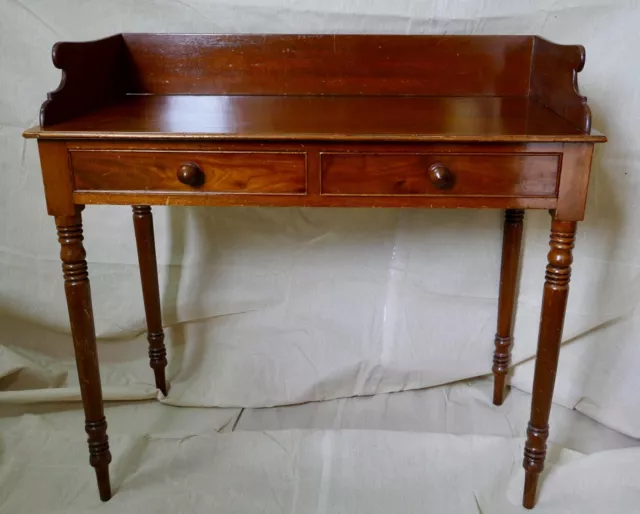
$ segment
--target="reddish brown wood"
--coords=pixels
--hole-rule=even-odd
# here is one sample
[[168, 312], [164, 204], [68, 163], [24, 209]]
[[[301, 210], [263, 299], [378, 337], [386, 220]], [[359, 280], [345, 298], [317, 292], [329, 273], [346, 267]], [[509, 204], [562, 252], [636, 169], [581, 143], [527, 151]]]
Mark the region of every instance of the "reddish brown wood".
[[55, 216], [60, 215], [73, 216], [76, 212], [76, 207], [73, 197], [73, 190], [72, 175], [69, 166], [69, 159], [67, 147], [64, 141], [55, 141], [39, 140], [38, 145], [48, 214]]
[[85, 429], [87, 433], [90, 456], [90, 463], [95, 469], [101, 501], [108, 501], [111, 496], [111, 491], [108, 466], [111, 461], [107, 432], [107, 425], [104, 413], [90, 289], [85, 251], [82, 243], [83, 239], [81, 208], [78, 207], [75, 216], [55, 216], [61, 250], [62, 269], [65, 281], [65, 288], [81, 393], [85, 415]]
[[326, 141], [288, 140], [267, 141], [260, 139], [238, 140], [232, 139], [210, 140], [193, 140], [186, 136], [181, 140], [169, 139], [158, 141], [142, 138], [134, 140], [122, 140], [100, 139], [83, 140], [73, 139], [65, 141], [69, 151], [108, 150], [136, 150], [152, 152], [158, 150], [220, 152], [248, 152], [303, 153], [315, 150], [336, 153], [349, 153], [353, 152], [368, 153], [374, 152], [393, 153], [423, 153], [446, 154], [452, 153], [529, 154], [551, 154], [562, 155], [566, 145], [561, 142], [493, 142], [471, 145], [466, 142], [405, 142], [392, 140], [388, 142], [375, 140], [357, 141], [343, 140], [336, 136], [336, 140]]
[[[35, 137], [102, 137], [143, 132], [157, 138], [157, 133], [192, 134], [211, 137], [233, 134], [267, 137], [312, 136], [332, 134], [369, 134], [371, 129], [360, 130], [330, 119], [323, 129], [323, 112], [338, 117], [345, 107], [358, 110], [345, 113], [346, 119], [358, 121], [363, 116], [364, 126], [374, 127], [382, 112], [393, 113], [404, 105], [407, 113], [380, 120], [381, 133], [409, 139], [415, 134], [449, 137], [451, 128], [433, 123], [412, 131], [410, 125], [384, 130], [390, 121], [406, 119], [412, 111], [423, 122], [433, 119], [502, 118], [483, 131], [475, 123], [470, 134], [458, 126], [451, 136], [489, 136], [533, 137], [581, 137], [590, 132], [590, 115], [586, 101], [577, 91], [577, 74], [584, 65], [584, 47], [556, 45], [536, 36], [420, 36], [310, 35], [120, 34], [102, 40], [83, 43], [58, 43], [53, 50], [54, 64], [64, 72], [60, 87], [50, 94], [41, 111], [41, 129], [26, 134]], [[311, 120], [309, 133], [305, 125], [287, 127], [277, 117], [274, 131], [249, 119], [262, 117], [266, 126], [277, 112], [301, 112], [303, 107], [306, 115], [295, 119]], [[378, 103], [390, 100], [398, 105], [375, 109], [375, 102], [345, 102], [345, 97], [378, 97]], [[423, 108], [406, 96], [430, 97]], [[174, 109], [196, 113], [188, 117], [167, 115]], [[551, 125], [552, 114], [566, 122]], [[334, 97], [328, 102], [319, 102], [319, 96]], [[120, 100], [113, 108], [97, 109]], [[250, 120], [249, 126], [234, 123]]]
[[561, 340], [568, 296], [572, 259], [572, 251], [574, 247], [576, 228], [576, 221], [562, 221], [554, 219], [552, 223], [545, 279], [534, 379], [530, 422], [528, 426], [523, 465], [526, 473], [523, 501], [525, 508], [534, 508], [538, 478], [543, 469], [546, 452], [546, 442], [549, 431], [548, 424], [558, 363]]
[[585, 62], [585, 50], [583, 46], [577, 45], [559, 45], [536, 36], [534, 40], [531, 75], [530, 96], [572, 123], [576, 127], [588, 134], [591, 130], [591, 112], [587, 104], [587, 99], [578, 92], [577, 75], [583, 69]]
[[587, 135], [551, 110], [526, 97], [432, 97], [380, 96], [361, 97], [329, 96], [167, 96], [140, 95], [127, 97], [120, 101], [62, 123], [25, 133], [27, 137], [77, 139], [181, 140], [267, 140], [306, 141], [310, 140], [399, 142], [412, 141], [435, 142], [504, 142], [604, 141], [604, 137], [597, 134]]
[[193, 187], [197, 187], [201, 186], [204, 182], [205, 176], [199, 165], [197, 163], [189, 162], [182, 165], [178, 168], [177, 175], [177, 179], [182, 183], [189, 186]]
[[306, 162], [304, 153], [224, 152], [206, 152], [144, 151], [85, 150], [70, 152], [76, 191], [157, 191], [227, 193], [297, 194], [304, 193], [306, 186]]
[[[487, 197], [501, 196], [522, 197], [556, 197], [559, 160], [557, 155], [487, 154], [481, 150], [477, 153], [455, 154], [429, 154], [339, 153], [323, 153], [321, 170], [322, 176], [322, 194], [327, 195], [441, 195], [462, 196], [471, 195]], [[437, 178], [431, 176], [430, 168], [435, 165], [447, 169], [446, 187], [442, 187]]]
[[368, 195], [358, 196], [339, 196], [319, 195], [315, 196], [297, 195], [272, 195], [250, 194], [233, 195], [185, 193], [148, 193], [137, 191], [129, 192], [82, 192], [74, 193], [73, 198], [77, 203], [101, 205], [105, 204], [116, 205], [140, 204], [174, 206], [221, 206], [308, 207], [351, 207], [426, 208], [511, 209], [553, 209], [557, 203], [556, 198], [520, 197], [445, 196], [407, 195], [383, 196]]
[[[42, 107], [41, 129], [26, 133], [32, 137], [136, 137], [137, 132], [149, 137], [171, 134], [182, 139], [188, 133], [198, 137], [220, 137], [232, 134], [241, 137], [313, 137], [383, 135], [409, 140], [413, 137], [469, 137], [523, 140], [534, 137], [559, 140], [584, 137], [591, 127], [587, 101], [577, 93], [576, 76], [584, 64], [583, 47], [556, 45], [535, 36], [435, 36], [302, 35], [120, 34], [98, 41], [82, 43], [58, 43], [54, 48], [53, 63], [64, 72], [61, 84]], [[119, 105], [98, 109], [117, 100]], [[444, 120], [457, 123], [452, 127], [442, 124]], [[361, 97], [361, 103], [343, 97]], [[477, 125], [488, 118], [485, 129]], [[179, 116], [171, 115], [174, 110], [182, 111]], [[375, 106], [390, 102], [384, 109]]]
[[146, 205], [132, 205], [134, 226], [142, 287], [147, 327], [147, 337], [149, 344], [149, 351], [150, 365], [154, 372], [156, 387], [166, 396], [168, 392], [165, 371], [167, 365], [166, 350], [164, 343], [164, 334], [162, 326], [160, 299], [153, 222], [151, 207]]
[[533, 36], [443, 36], [423, 35], [409, 36], [387, 35], [233, 35], [123, 34], [137, 79], [134, 92], [153, 94], [276, 95], [338, 95], [525, 96], [528, 90]]
[[449, 189], [454, 185], [455, 179], [448, 167], [443, 164], [438, 162], [430, 165], [427, 171], [430, 182], [439, 189]]
[[505, 383], [510, 361], [511, 348], [513, 341], [514, 306], [516, 299], [516, 294], [523, 227], [524, 210], [506, 210], [504, 223], [498, 309], [497, 329], [495, 339], [495, 348], [493, 360], [494, 389], [492, 402], [496, 405], [503, 405], [505, 391]]
[[562, 171], [560, 178], [558, 197], [559, 195], [558, 205], [555, 211], [556, 218], [568, 221], [580, 221], [584, 219], [593, 148], [593, 144], [583, 143], [575, 143], [571, 144], [565, 144], [563, 156]]
[[[543, 143], [492, 145], [418, 144], [398, 144], [379, 146], [349, 143], [233, 142], [196, 142], [130, 143], [105, 141], [69, 142], [76, 183], [82, 189], [74, 195], [78, 203], [113, 203], [159, 205], [197, 205], [348, 206], [511, 208], [554, 208], [557, 202], [554, 191], [546, 198], [534, 197], [537, 178], [545, 175], [548, 192], [556, 189], [557, 164], [562, 155], [563, 145]], [[390, 160], [391, 164], [383, 174], [409, 159], [443, 158], [455, 163], [464, 162], [463, 168], [454, 168], [472, 178], [463, 184], [466, 188], [449, 190], [446, 198], [439, 198], [441, 190], [430, 183], [427, 175], [429, 165], [427, 161], [412, 169], [434, 196], [410, 196], [389, 190], [389, 196], [369, 195], [337, 196], [319, 193], [321, 180], [319, 154], [325, 150], [347, 158], [370, 154], [373, 148], [378, 148], [380, 153], [373, 156]], [[202, 159], [211, 159], [207, 163], [221, 180], [205, 182], [200, 188], [182, 185], [173, 172], [186, 162]], [[366, 186], [370, 180], [348, 166], [344, 177], [350, 177], [356, 186], [361, 182]], [[256, 177], [251, 180], [236, 181], [238, 173]], [[481, 187], [490, 195], [479, 195], [468, 187]], [[307, 160], [306, 191], [292, 192], [305, 188], [304, 156]], [[523, 195], [520, 197], [492, 197], [501, 193]], [[246, 184], [246, 190], [232, 190], [239, 184]], [[495, 177], [495, 186], [491, 186], [485, 179]], [[282, 159], [296, 161], [294, 168]], [[484, 166], [474, 166], [476, 160], [482, 161]], [[148, 173], [161, 169], [163, 174]], [[523, 185], [515, 186], [513, 181], [520, 181]], [[271, 192], [262, 195], [260, 189]]]
[[55, 44], [52, 51], [52, 59], [55, 66], [63, 71], [59, 87], [49, 94], [40, 111], [40, 126], [46, 127], [74, 117], [111, 102], [123, 96], [130, 88], [129, 70], [126, 47], [122, 35], [118, 34], [104, 39], [88, 42], [63, 42]]
[[41, 124], [23, 135], [38, 138], [48, 211], [55, 216], [59, 229], [66, 288], [87, 424], [92, 465], [96, 468], [101, 499], [110, 497], [108, 465], [110, 459], [101, 396], [89, 289], [78, 204], [133, 204], [151, 362], [158, 388], [166, 393], [164, 346], [150, 205], [215, 205], [493, 208], [506, 209], [494, 370], [496, 381], [493, 402], [502, 403], [512, 335], [517, 268], [522, 230], [522, 209], [554, 209], [530, 423], [524, 461], [526, 476], [524, 506], [533, 506], [538, 476], [543, 467], [549, 415], [567, 294], [575, 225], [584, 215], [593, 144], [607, 138], [590, 130], [590, 114], [584, 98], [577, 93], [576, 76], [585, 61], [582, 47], [556, 45], [532, 36], [394, 36], [138, 35], [126, 34], [91, 43], [61, 43], [54, 48], [54, 63], [64, 71], [61, 87], [43, 105]]

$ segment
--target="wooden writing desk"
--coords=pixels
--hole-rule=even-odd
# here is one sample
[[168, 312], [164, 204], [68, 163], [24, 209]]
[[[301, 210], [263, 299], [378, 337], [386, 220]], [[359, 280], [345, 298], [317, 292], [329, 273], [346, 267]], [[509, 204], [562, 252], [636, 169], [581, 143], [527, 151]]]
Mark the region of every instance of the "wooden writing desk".
[[150, 362], [158, 389], [167, 394], [166, 357], [161, 320], [151, 205], [221, 205], [487, 208], [505, 209], [505, 217], [497, 331], [493, 364], [495, 405], [502, 404], [513, 333], [513, 316], [524, 209], [549, 209], [552, 216], [531, 411], [524, 460], [526, 475], [523, 505], [534, 507], [538, 477], [543, 468], [551, 404], [568, 291], [576, 224], [584, 215], [593, 144], [607, 139], [591, 131], [589, 107], [577, 90], [576, 76], [585, 63], [582, 46], [560, 46], [534, 36], [409, 36], [185, 35], [121, 34], [89, 43], [58, 43], [53, 50], [53, 63], [63, 71], [63, 81], [42, 106], [39, 126], [24, 133], [38, 140], [48, 211], [56, 220], [73, 339], [86, 419], [91, 465], [95, 468], [101, 500], [111, 498], [108, 466], [111, 460], [104, 415], [87, 267], [83, 245], [81, 212], [86, 204], [132, 204], [148, 332]]

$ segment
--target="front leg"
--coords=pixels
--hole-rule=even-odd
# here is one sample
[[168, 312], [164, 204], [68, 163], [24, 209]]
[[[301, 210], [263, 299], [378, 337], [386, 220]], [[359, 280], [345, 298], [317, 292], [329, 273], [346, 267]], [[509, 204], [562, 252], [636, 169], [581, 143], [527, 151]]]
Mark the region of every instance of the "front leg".
[[111, 497], [111, 491], [109, 475], [109, 465], [111, 458], [106, 430], [107, 425], [104, 413], [93, 315], [88, 270], [83, 243], [83, 234], [81, 214], [82, 207], [77, 207], [75, 216], [55, 216], [59, 242], [61, 246], [61, 257], [70, 322], [85, 417], [85, 429], [87, 433], [90, 456], [90, 463], [95, 469], [101, 501], [108, 501]]
[[546, 271], [534, 378], [530, 421], [528, 426], [523, 465], [525, 469], [525, 482], [523, 498], [523, 507], [534, 508], [538, 478], [543, 469], [546, 452], [546, 442], [549, 432], [548, 424], [551, 408], [567, 301], [576, 228], [576, 221], [562, 221], [553, 219], [552, 223]]

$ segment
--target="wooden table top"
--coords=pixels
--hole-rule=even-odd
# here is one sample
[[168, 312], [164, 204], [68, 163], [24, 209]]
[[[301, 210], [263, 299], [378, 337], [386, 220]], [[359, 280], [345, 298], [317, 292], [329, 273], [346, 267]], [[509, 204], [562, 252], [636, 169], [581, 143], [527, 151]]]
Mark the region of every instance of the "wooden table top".
[[25, 137], [54, 138], [70, 138], [201, 139], [338, 140], [457, 141], [493, 142], [498, 141], [526, 142], [579, 141], [605, 141], [604, 136], [594, 131], [588, 135], [550, 109], [527, 97], [340, 96], [284, 96], [166, 95], [128, 95], [113, 103], [67, 121], [42, 128], [38, 127], [25, 132]]

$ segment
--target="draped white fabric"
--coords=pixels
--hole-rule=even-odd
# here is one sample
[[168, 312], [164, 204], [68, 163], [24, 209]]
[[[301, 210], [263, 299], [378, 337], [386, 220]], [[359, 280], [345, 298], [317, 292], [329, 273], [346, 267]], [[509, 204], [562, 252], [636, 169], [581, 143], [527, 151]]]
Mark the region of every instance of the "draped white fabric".
[[[114, 459], [111, 467], [114, 496], [107, 505], [100, 504], [87, 457], [82, 424], [83, 415], [78, 403], [52, 402], [35, 405], [4, 405], [0, 410], [0, 444], [4, 450], [0, 462], [0, 514], [123, 512], [163, 514], [217, 512], [242, 514], [249, 512], [304, 514], [338, 512], [350, 513], [429, 512], [464, 514], [520, 512], [523, 471], [521, 467], [524, 431], [529, 412], [530, 395], [514, 389], [500, 409], [491, 404], [492, 388], [491, 380], [478, 379], [424, 390], [335, 400], [267, 409], [174, 408], [153, 401], [110, 404], [106, 410]], [[555, 405], [552, 411], [551, 447], [535, 513], [634, 513], [640, 498], [640, 459], [638, 443], [574, 411]]]

